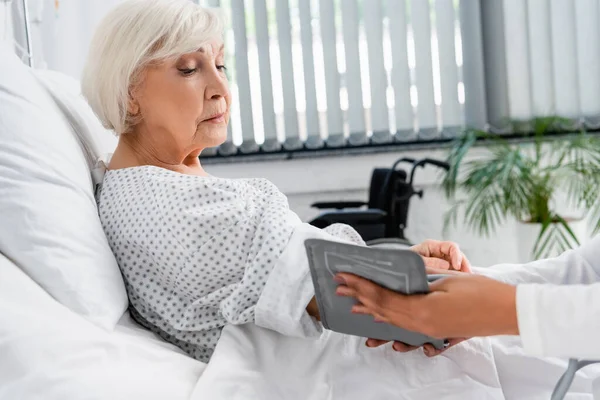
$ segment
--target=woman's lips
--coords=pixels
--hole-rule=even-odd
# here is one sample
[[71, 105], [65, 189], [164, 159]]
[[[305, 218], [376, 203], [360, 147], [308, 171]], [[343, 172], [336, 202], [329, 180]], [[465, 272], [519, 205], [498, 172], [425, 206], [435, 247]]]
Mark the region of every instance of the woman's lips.
[[225, 122], [225, 113], [220, 113], [204, 120], [203, 122], [207, 122], [215, 124], [221, 124]]

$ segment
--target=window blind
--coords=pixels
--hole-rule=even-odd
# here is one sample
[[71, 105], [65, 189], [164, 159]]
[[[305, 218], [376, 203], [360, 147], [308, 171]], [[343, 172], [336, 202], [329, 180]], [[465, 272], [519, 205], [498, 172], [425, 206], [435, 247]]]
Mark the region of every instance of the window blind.
[[407, 141], [433, 140], [456, 135], [465, 124], [483, 125], [486, 119], [479, 0], [199, 0], [201, 5], [221, 8], [228, 22], [226, 40], [230, 54], [228, 58], [233, 101], [229, 141], [218, 149], [210, 149], [205, 155], [291, 151], [304, 149], [337, 148]]

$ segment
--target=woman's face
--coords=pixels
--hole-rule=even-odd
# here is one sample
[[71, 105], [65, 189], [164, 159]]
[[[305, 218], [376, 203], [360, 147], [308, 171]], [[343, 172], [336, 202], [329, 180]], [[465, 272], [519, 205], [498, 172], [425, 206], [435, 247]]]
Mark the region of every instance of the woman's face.
[[226, 140], [230, 109], [230, 94], [224, 64], [224, 51], [222, 42], [214, 41], [204, 46], [195, 52], [186, 54], [176, 59], [167, 60], [161, 64], [148, 67], [143, 73], [141, 83], [132, 91], [129, 112], [135, 115], [141, 115], [141, 122], [133, 128], [133, 134], [139, 134], [139, 139], [149, 144], [153, 151], [167, 163], [176, 157], [197, 157], [203, 148], [218, 146]]

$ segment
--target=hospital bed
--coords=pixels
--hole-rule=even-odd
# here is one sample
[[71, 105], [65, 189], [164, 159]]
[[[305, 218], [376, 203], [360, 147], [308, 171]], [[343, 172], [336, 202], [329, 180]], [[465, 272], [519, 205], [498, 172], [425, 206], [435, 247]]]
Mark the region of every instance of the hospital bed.
[[[186, 400], [200, 397], [194, 394], [195, 387], [206, 365], [190, 358], [177, 348], [166, 343], [135, 323], [129, 316], [122, 279], [101, 228], [95, 207], [92, 177], [93, 157], [111, 149], [116, 142], [85, 107], [80, 119], [70, 119], [66, 114], [85, 103], [79, 94], [77, 82], [59, 74], [30, 70], [5, 46], [0, 46], [0, 400], [41, 399], [163, 399]], [[59, 105], [47, 90], [51, 85], [72, 96], [73, 103]], [[85, 143], [74, 136], [75, 128], [85, 126], [88, 132], [95, 131], [98, 139], [88, 137]]]

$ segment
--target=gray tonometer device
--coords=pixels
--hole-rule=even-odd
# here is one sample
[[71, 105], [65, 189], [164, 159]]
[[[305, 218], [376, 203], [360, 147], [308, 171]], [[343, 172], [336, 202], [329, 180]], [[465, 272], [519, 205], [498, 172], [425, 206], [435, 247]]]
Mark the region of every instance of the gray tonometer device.
[[444, 276], [442, 275], [427, 276], [424, 263], [420, 256], [409, 250], [374, 248], [316, 239], [310, 239], [305, 242], [317, 302], [322, 323], [325, 328], [337, 332], [374, 339], [399, 341], [409, 345], [418, 346], [429, 343], [438, 349], [444, 348], [445, 340], [432, 338], [420, 333], [410, 331], [385, 323], [374, 322], [373, 316], [352, 314], [351, 307], [357, 303], [355, 299], [335, 295], [338, 284], [334, 281], [334, 276], [339, 272], [351, 273], [365, 278], [381, 286], [403, 294], [423, 294], [429, 292], [429, 282]]

